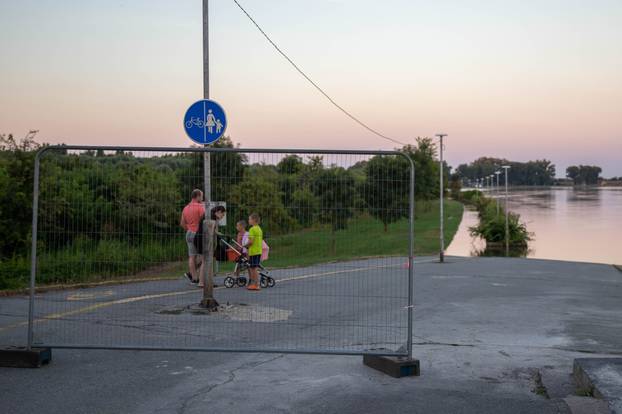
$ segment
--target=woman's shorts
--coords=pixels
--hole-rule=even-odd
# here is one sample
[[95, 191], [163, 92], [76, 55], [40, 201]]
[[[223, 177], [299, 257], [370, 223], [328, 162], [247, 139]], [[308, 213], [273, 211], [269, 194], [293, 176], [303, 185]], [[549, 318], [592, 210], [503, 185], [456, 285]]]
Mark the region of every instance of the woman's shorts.
[[254, 256], [249, 256], [249, 267], [254, 268], [256, 268], [260, 266], [260, 263], [261, 255], [252, 255]]
[[194, 243], [194, 240], [196, 233], [191, 231], [187, 231], [186, 236], [186, 241], [188, 248], [188, 256], [195, 256], [199, 255], [199, 254]]

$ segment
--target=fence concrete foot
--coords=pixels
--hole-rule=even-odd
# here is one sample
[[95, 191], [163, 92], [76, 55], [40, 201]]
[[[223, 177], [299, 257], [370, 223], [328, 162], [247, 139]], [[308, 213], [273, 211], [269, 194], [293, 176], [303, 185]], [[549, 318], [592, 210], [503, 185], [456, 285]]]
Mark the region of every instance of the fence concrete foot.
[[219, 303], [213, 298], [206, 298], [201, 301], [200, 306], [201, 307], [208, 310], [213, 311], [217, 311], [218, 309]]
[[407, 376], [420, 376], [420, 365], [419, 360], [405, 357], [380, 356], [374, 355], [363, 355], [363, 362], [365, 365], [382, 372], [395, 378], [399, 378]]
[[36, 368], [49, 363], [52, 358], [51, 348], [32, 348], [29, 350], [25, 347], [0, 347], [0, 367], [32, 368]]

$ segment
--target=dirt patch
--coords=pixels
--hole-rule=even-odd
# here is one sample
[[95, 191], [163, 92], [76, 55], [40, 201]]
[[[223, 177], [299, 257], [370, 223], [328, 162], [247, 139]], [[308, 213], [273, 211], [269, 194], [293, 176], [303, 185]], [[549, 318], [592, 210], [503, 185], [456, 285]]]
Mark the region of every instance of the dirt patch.
[[174, 315], [188, 314], [212, 316], [233, 321], [269, 323], [288, 320], [293, 311], [266, 306], [251, 304], [229, 304], [219, 306], [216, 311], [208, 311], [196, 305], [169, 307], [163, 308], [156, 311], [157, 314]]

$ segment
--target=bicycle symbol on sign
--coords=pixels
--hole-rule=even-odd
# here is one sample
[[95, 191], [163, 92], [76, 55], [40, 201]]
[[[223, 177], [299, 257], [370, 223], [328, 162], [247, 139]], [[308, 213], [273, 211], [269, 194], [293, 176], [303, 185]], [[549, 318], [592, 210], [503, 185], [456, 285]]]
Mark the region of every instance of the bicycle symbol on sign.
[[200, 128], [203, 128], [204, 126], [204, 122], [202, 118], [200, 117], [192, 117], [187, 121], [186, 122], [186, 128], [191, 128], [192, 126], [196, 126]]

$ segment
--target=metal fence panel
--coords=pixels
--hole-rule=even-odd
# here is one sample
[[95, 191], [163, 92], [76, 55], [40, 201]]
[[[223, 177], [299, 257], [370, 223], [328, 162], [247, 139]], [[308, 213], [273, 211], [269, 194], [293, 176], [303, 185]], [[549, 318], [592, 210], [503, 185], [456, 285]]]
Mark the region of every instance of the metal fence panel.
[[[57, 347], [313, 353], [409, 355], [412, 350], [414, 166], [408, 157], [396, 152], [358, 151], [280, 150], [221, 148], [62, 147], [48, 147], [38, 154], [35, 167], [31, 293], [28, 343]], [[276, 285], [257, 292], [239, 286], [225, 287], [225, 277], [234, 276], [234, 262], [217, 262], [214, 296], [220, 305], [217, 312], [206, 312], [198, 306], [204, 293], [183, 276], [188, 269], [188, 248], [179, 218], [194, 188], [204, 188], [203, 154], [207, 151], [211, 159], [211, 199], [227, 203], [227, 222], [218, 228], [227, 243], [237, 248], [227, 236], [236, 237], [235, 223], [254, 212], [259, 213], [266, 243], [270, 246], [269, 259], [261, 263]], [[35, 286], [73, 285], [69, 288], [35, 293]], [[245, 268], [240, 274], [248, 279]]]

